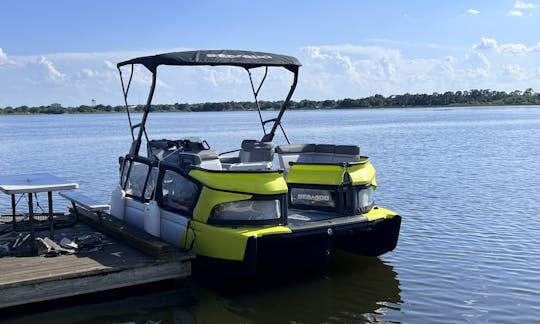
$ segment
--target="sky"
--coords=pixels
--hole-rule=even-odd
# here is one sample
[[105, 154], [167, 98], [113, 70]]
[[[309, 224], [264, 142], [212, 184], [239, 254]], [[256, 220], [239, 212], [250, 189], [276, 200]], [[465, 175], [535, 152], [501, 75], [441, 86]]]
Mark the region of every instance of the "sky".
[[[508, 92], [530, 88], [540, 92], [540, 0], [522, 1], [492, 0], [414, 1], [382, 0], [361, 1], [283, 0], [261, 1], [246, 0], [212, 1], [66, 0], [43, 1], [33, 0], [3, 0], [0, 4], [0, 107], [37, 106], [59, 103], [66, 107], [92, 104], [117, 105], [124, 104], [116, 63], [136, 57], [174, 51], [201, 49], [239, 49], [285, 54], [297, 57], [302, 63], [298, 84], [293, 100], [309, 99], [314, 100], [358, 98], [379, 94], [427, 93], [477, 89], [488, 89]], [[154, 102], [163, 104], [250, 100], [252, 96], [247, 73], [239, 68], [178, 67], [161, 71]], [[281, 100], [285, 98], [291, 81], [290, 75], [281, 69], [272, 69], [261, 91], [261, 100]], [[145, 103], [150, 79], [143, 69], [136, 69], [129, 104]]]

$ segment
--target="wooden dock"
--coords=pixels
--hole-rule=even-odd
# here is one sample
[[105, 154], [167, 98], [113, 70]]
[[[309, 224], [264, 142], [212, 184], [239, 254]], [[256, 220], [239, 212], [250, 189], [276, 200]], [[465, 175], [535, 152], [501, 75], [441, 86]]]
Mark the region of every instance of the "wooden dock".
[[[172, 279], [185, 278], [191, 274], [190, 260], [195, 256], [189, 253], [184, 253], [148, 234], [128, 226], [106, 214], [100, 219], [93, 213], [82, 211], [79, 215], [79, 222], [70, 227], [55, 230], [55, 238], [70, 237], [84, 233], [92, 233], [98, 230], [106, 235], [105, 243], [100, 250], [52, 257], [35, 256], [27, 257], [0, 257], [0, 308], [8, 307], [114, 289]], [[41, 235], [48, 236], [48, 230]], [[37, 231], [37, 237], [42, 234]]]

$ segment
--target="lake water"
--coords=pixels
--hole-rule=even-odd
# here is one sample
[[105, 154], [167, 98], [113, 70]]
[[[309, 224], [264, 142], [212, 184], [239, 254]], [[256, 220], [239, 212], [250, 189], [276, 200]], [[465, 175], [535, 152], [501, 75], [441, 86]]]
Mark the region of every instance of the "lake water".
[[[185, 288], [96, 304], [75, 306], [13, 318], [13, 322], [145, 322], [149, 320], [168, 322], [238, 323], [431, 322], [535, 322], [540, 320], [540, 260], [537, 250], [540, 246], [540, 109], [536, 107], [478, 107], [472, 108], [381, 109], [324, 111], [291, 111], [286, 115], [283, 123], [292, 142], [346, 143], [359, 145], [363, 155], [369, 156], [377, 169], [379, 187], [376, 193], [376, 203], [397, 211], [403, 216], [400, 238], [396, 250], [378, 258], [366, 258], [338, 253], [327, 273], [234, 289], [225, 289], [196, 278], [190, 279]], [[131, 140], [126, 116], [122, 114], [93, 115], [0, 116], [0, 175], [45, 171], [79, 182], [83, 192], [102, 201], [108, 201], [110, 192], [117, 182], [118, 157], [128, 150]], [[151, 138], [176, 138], [193, 135], [206, 139], [215, 150], [222, 151], [237, 149], [242, 139], [262, 137], [256, 112], [220, 112], [216, 113], [161, 113], [150, 115], [148, 128]], [[9, 198], [1, 195], [0, 211], [9, 211]]]

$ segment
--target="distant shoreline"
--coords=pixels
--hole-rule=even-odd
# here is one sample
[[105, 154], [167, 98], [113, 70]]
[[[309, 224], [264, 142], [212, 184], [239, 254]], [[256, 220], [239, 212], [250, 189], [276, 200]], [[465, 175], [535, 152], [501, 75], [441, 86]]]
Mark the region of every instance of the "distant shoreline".
[[[503, 91], [481, 90], [476, 90], [426, 94], [411, 94], [393, 95], [386, 97], [379, 95], [356, 99], [325, 100], [317, 101], [311, 100], [291, 101], [287, 108], [293, 110], [321, 110], [344, 109], [411, 108], [467, 107], [484, 106], [517, 106], [540, 105], [540, 94], [529, 88], [524, 91], [517, 90], [507, 93]], [[48, 106], [30, 107], [26, 106], [12, 107], [5, 107], [0, 110], [0, 115], [64, 114], [115, 113], [125, 113], [126, 106], [97, 105], [91, 106], [83, 105], [76, 107], [62, 107], [61, 104], [56, 103]], [[227, 111], [251, 111], [257, 108], [254, 102], [211, 102], [190, 104], [186, 103], [164, 104], [152, 104], [152, 111], [159, 112], [194, 112]], [[259, 108], [264, 111], [279, 110], [284, 101], [259, 101]], [[132, 105], [129, 110], [133, 112], [142, 112], [145, 105]]]
[[[486, 107], [506, 107], [519, 106], [523, 107], [530, 106], [540, 106], [540, 103], [536, 104], [482, 104], [460, 105], [432, 106], [395, 106], [373, 107], [361, 107], [339, 108], [290, 108], [289, 106], [288, 110], [303, 111], [334, 110], [351, 110], [374, 109], [409, 109], [432, 108], [438, 109], [451, 108], [463, 108]], [[103, 114], [126, 114], [125, 107], [124, 106], [124, 111], [102, 111], [100, 110], [84, 112], [72, 111], [66, 111], [59, 113], [35, 112], [24, 112], [2, 113], [0, 109], [0, 116], [19, 116], [42, 115], [80, 115]], [[176, 112], [180, 113], [205, 112], [232, 112], [257, 111], [253, 109], [228, 109], [226, 110], [199, 110], [195, 111], [173, 110], [166, 111], [162, 110], [151, 110], [155, 113], [163, 113]], [[264, 109], [260, 111], [279, 111], [279, 109]], [[142, 113], [142, 111], [133, 111], [130, 113]], [[67, 110], [71, 108], [64, 108]]]

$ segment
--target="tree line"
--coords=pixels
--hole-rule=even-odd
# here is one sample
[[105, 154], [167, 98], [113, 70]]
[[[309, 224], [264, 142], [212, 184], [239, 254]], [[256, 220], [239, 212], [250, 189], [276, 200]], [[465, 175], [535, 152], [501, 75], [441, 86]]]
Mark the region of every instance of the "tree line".
[[[516, 90], [508, 93], [503, 91], [483, 90], [476, 90], [462, 91], [426, 94], [411, 94], [391, 95], [386, 97], [379, 94], [367, 97], [356, 99], [325, 100], [321, 101], [310, 100], [290, 101], [289, 109], [342, 109], [365, 108], [410, 107], [466, 106], [485, 105], [540, 105], [540, 93], [536, 93], [531, 87], [524, 91]], [[60, 114], [125, 112], [125, 106], [97, 105], [90, 106], [84, 105], [76, 107], [63, 107], [57, 103], [49, 106], [30, 107], [26, 106], [13, 107], [9, 106], [0, 109], [0, 114]], [[211, 102], [190, 104], [186, 103], [164, 104], [152, 104], [151, 111], [170, 112], [232, 111], [256, 110], [254, 102], [240, 102], [230, 101], [228, 102]], [[279, 110], [284, 101], [260, 101], [259, 105], [262, 110]], [[130, 110], [136, 112], [142, 112], [145, 105], [130, 106]]]

